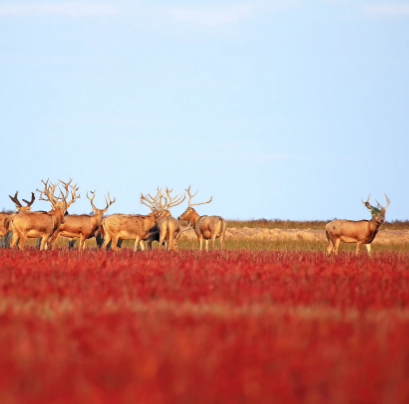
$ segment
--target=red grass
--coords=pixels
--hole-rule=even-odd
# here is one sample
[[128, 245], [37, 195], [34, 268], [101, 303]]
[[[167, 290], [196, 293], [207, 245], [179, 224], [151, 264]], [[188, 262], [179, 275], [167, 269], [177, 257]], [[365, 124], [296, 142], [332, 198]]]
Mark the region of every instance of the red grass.
[[409, 255], [397, 253], [376, 254], [372, 259], [363, 254], [357, 258], [345, 253], [336, 258], [313, 252], [291, 252], [229, 251], [206, 254], [188, 251], [173, 254], [157, 251], [134, 254], [126, 250], [118, 254], [89, 251], [82, 254], [67, 251], [39, 252], [32, 250], [21, 252], [0, 250], [0, 403], [265, 403], [405, 403], [409, 402], [409, 309]]

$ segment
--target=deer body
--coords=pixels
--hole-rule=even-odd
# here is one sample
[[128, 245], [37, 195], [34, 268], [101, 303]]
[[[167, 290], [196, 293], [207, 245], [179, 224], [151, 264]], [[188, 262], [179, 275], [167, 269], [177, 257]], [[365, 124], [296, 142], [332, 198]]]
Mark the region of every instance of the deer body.
[[158, 230], [157, 222], [161, 219], [170, 215], [169, 208], [173, 207], [183, 202], [185, 198], [178, 195], [172, 198], [171, 195], [172, 190], [166, 188], [166, 196], [162, 193], [162, 189], [157, 188], [157, 193], [154, 197], [149, 194], [145, 195], [141, 194], [140, 199], [141, 203], [147, 206], [151, 209], [151, 213], [147, 215], [126, 215], [120, 214], [116, 215], [112, 215], [102, 221], [101, 228], [101, 232], [105, 238], [102, 247], [103, 251], [112, 239], [111, 247], [114, 251], [118, 249], [117, 244], [118, 240], [135, 240], [134, 251], [136, 251], [139, 245], [144, 251], [144, 241], [148, 241], [148, 247], [151, 248], [152, 240], [148, 239]]
[[179, 238], [180, 232], [180, 226], [178, 222], [174, 217], [170, 216], [166, 216], [158, 221], [159, 245], [159, 249], [163, 245], [161, 244], [166, 243], [167, 249], [169, 251], [175, 251], [176, 249], [175, 240]]
[[26, 238], [42, 238], [40, 250], [43, 250], [47, 241], [50, 236], [65, 220], [64, 211], [58, 207], [56, 209], [49, 212], [26, 212], [14, 214], [9, 216], [6, 221], [12, 224], [13, 232], [13, 236], [10, 245], [12, 249], [15, 245], [20, 237], [19, 245], [19, 249], [23, 251]]
[[[5, 221], [10, 215], [14, 215], [19, 212], [29, 212], [31, 209], [31, 205], [34, 203], [35, 199], [34, 193], [32, 191], [32, 198], [30, 202], [24, 199], [22, 199], [26, 204], [26, 206], [23, 206], [18, 199], [18, 192], [17, 190], [14, 197], [9, 195], [10, 199], [14, 202], [17, 210], [17, 212], [9, 214], [4, 212], [0, 213], [0, 237], [5, 236], [9, 231], [11, 232], [13, 231], [13, 227], [9, 219], [7, 222]], [[12, 236], [9, 235], [4, 241], [4, 247], [8, 247], [8, 245]]]
[[99, 227], [101, 223], [103, 214], [97, 214], [93, 216], [85, 215], [68, 215], [65, 220], [65, 221], [54, 233], [50, 240], [51, 246], [53, 249], [59, 236], [62, 236], [71, 239], [76, 238], [80, 238], [80, 245], [79, 249], [84, 251], [85, 247], [85, 240], [89, 239], [94, 237], [95, 232]]
[[212, 197], [206, 202], [194, 204], [190, 203], [192, 199], [198, 192], [191, 196], [190, 187], [186, 190], [189, 196], [189, 202], [187, 210], [177, 219], [187, 221], [193, 228], [196, 234], [198, 241], [200, 250], [202, 250], [203, 240], [205, 240], [205, 244], [206, 252], [208, 249], [208, 242], [211, 241], [211, 249], [214, 250], [215, 240], [219, 239], [220, 243], [220, 248], [223, 249], [224, 245], [225, 234], [227, 223], [221, 216], [200, 216], [192, 206], [210, 203], [212, 201]]
[[[116, 214], [109, 216], [102, 221], [101, 225], [104, 242], [101, 248], [103, 251], [112, 239], [112, 244], [111, 248], [115, 251], [118, 250], [117, 244], [118, 240], [135, 240], [134, 251], [136, 251], [140, 243], [142, 251], [144, 247], [143, 241], [146, 240], [154, 229], [155, 221], [161, 216], [161, 212], [155, 211], [147, 215], [134, 215]], [[169, 215], [171, 212], [165, 212], [165, 215]]]
[[224, 247], [224, 242], [226, 226], [226, 221], [222, 217], [218, 216], [200, 216], [194, 209], [190, 207], [177, 219], [188, 221], [188, 222], [194, 230], [199, 244], [199, 249], [202, 250], [203, 240], [205, 241], [206, 252], [208, 249], [208, 245], [209, 239], [211, 242], [211, 248], [213, 251], [216, 239], [219, 239], [220, 243], [220, 248], [223, 249]]
[[[48, 179], [47, 182], [42, 181], [45, 187], [44, 191], [36, 190], [40, 192], [40, 200], [50, 201], [53, 209], [48, 212], [41, 211], [39, 212], [19, 212], [11, 215], [5, 219], [5, 224], [8, 223], [9, 228], [13, 230], [13, 236], [10, 245], [11, 248], [15, 246], [18, 240], [20, 239], [18, 246], [20, 250], [24, 250], [24, 244], [27, 238], [41, 238], [40, 250], [45, 250], [46, 242], [65, 220], [65, 215], [69, 206], [75, 201], [75, 199], [81, 197], [76, 195], [77, 187], [72, 185], [72, 200], [67, 202], [71, 180], [68, 183], [60, 182], [65, 185], [66, 195], [61, 192], [61, 197], [54, 196], [57, 184], [52, 184], [48, 185]], [[41, 195], [45, 195], [48, 199], [43, 199]]]
[[103, 209], [98, 209], [93, 203], [93, 199], [95, 198], [96, 190], [91, 194], [93, 194], [92, 198], [89, 197], [87, 192], [87, 197], [91, 202], [91, 206], [95, 213], [93, 216], [82, 214], [84, 215], [70, 215], [66, 217], [65, 223], [60, 226], [54, 233], [50, 240], [51, 246], [53, 249], [59, 236], [68, 237], [70, 241], [74, 238], [80, 238], [80, 243], [79, 250], [85, 250], [85, 241], [90, 238], [94, 237], [101, 224], [104, 213], [108, 210], [109, 206], [115, 202], [116, 198], [112, 201], [111, 200], [108, 192], [108, 200], [106, 197], [106, 207]]
[[9, 230], [8, 225], [6, 226], [4, 222], [5, 220], [9, 215], [9, 214], [4, 212], [0, 212], [0, 237], [1, 237], [5, 236], [8, 232]]
[[388, 207], [390, 202], [386, 195], [388, 205], [384, 208], [378, 203], [381, 209], [375, 208], [369, 204], [370, 195], [364, 204], [371, 212], [372, 216], [372, 220], [362, 220], [358, 221], [344, 220], [334, 220], [327, 224], [325, 228], [328, 241], [326, 252], [329, 254], [333, 252], [337, 255], [340, 242], [341, 243], [357, 243], [356, 254], [359, 254], [362, 245], [366, 245], [367, 250], [369, 255], [371, 252], [371, 245], [377, 234], [385, 219], [386, 208]]

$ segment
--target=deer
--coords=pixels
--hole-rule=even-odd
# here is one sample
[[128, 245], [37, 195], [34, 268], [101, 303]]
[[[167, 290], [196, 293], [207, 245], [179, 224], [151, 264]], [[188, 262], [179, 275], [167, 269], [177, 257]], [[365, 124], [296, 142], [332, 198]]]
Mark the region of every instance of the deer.
[[[4, 221], [10, 214], [5, 212], [0, 212], [0, 238], [2, 238], [1, 242], [1, 246], [8, 247], [10, 243], [12, 235], [12, 229], [5, 225]], [[18, 199], [18, 190], [13, 197], [9, 195], [9, 198], [13, 201], [18, 212], [26, 212], [31, 210], [31, 206], [35, 200], [35, 196], [32, 191], [32, 197], [30, 202], [24, 199], [21, 200], [27, 204], [23, 206]]]
[[220, 243], [220, 249], [224, 249], [224, 243], [226, 227], [227, 225], [225, 220], [220, 216], [200, 216], [193, 207], [194, 206], [206, 204], [212, 202], [212, 197], [206, 202], [192, 204], [192, 199], [197, 195], [198, 191], [192, 195], [191, 192], [191, 186], [186, 190], [189, 196], [188, 208], [177, 218], [180, 220], [184, 220], [188, 222], [188, 224], [192, 226], [196, 234], [199, 245], [199, 250], [202, 250], [203, 240], [205, 240], [205, 247], [207, 252], [209, 240], [211, 240], [211, 250], [214, 250], [215, 240], [219, 239]]
[[103, 220], [100, 227], [100, 231], [104, 238], [104, 242], [101, 248], [103, 251], [112, 239], [111, 247], [114, 251], [118, 251], [117, 240], [135, 240], [134, 247], [134, 251], [138, 250], [139, 244], [142, 251], [145, 249], [144, 243], [148, 238], [150, 234], [156, 231], [156, 223], [163, 217], [170, 215], [169, 208], [175, 206], [176, 203], [183, 203], [178, 200], [182, 198], [177, 195], [177, 199], [169, 203], [162, 203], [163, 195], [162, 190], [158, 188], [157, 193], [154, 197], [149, 194], [145, 195], [141, 194], [140, 198], [140, 202], [151, 209], [151, 213], [147, 215], [133, 215], [117, 214], [109, 216]]
[[[170, 238], [173, 238], [173, 249], [170, 251], [176, 251], [178, 247], [178, 241], [183, 233], [191, 228], [188, 224], [183, 230], [180, 226], [179, 221], [170, 216], [168, 216], [159, 220], [156, 231], [152, 232], [149, 236], [147, 240], [148, 245], [148, 249], [152, 249], [152, 245], [153, 241], [157, 241], [159, 244], [159, 248], [164, 245], [166, 249], [169, 250], [169, 242]], [[164, 221], [168, 218], [174, 219], [176, 223], [170, 225], [174, 228], [178, 227], [179, 228], [178, 232], [174, 231], [172, 235], [170, 234], [168, 224]], [[160, 238], [163, 234], [162, 239]], [[162, 227], [161, 222], [163, 222]], [[159, 230], [162, 228], [162, 231]]]
[[[165, 243], [167, 251], [175, 251], [177, 247], [177, 241], [182, 233], [179, 223], [174, 217], [168, 215], [157, 220], [157, 230], [153, 229], [152, 233], [148, 238], [148, 249], [152, 249], [152, 241], [159, 241], [159, 250], [164, 243]], [[179, 194], [172, 198], [171, 195], [172, 190], [166, 189], [166, 197], [158, 198], [159, 210], [166, 211], [184, 202], [187, 196], [180, 197], [178, 200]], [[162, 203], [162, 199], [164, 199], [164, 203]]]
[[[44, 191], [37, 189], [40, 194], [40, 200], [51, 202], [52, 207], [51, 211], [47, 212], [42, 211], [34, 212], [25, 212], [11, 215], [4, 221], [13, 226], [13, 236], [10, 245], [12, 249], [15, 245], [20, 237], [18, 248], [24, 250], [24, 244], [27, 238], [37, 238], [41, 237], [41, 241], [40, 250], [44, 250], [48, 240], [59, 226], [65, 222], [65, 215], [68, 208], [80, 195], [76, 196], [77, 186], [71, 186], [72, 179], [67, 183], [60, 182], [65, 185], [66, 194], [64, 195], [60, 188], [61, 197], [55, 196], [56, 184], [48, 184], [48, 179], [45, 183], [42, 179], [44, 186]], [[70, 202], [66, 202], [69, 195], [69, 185], [72, 189], [71, 194], [72, 198]]]
[[95, 206], [93, 202], [96, 195], [96, 191], [91, 191], [92, 197], [89, 196], [87, 191], [86, 197], [90, 200], [91, 206], [95, 214], [94, 216], [84, 214], [82, 215], [68, 215], [64, 223], [60, 225], [49, 240], [52, 250], [59, 236], [67, 237], [72, 240], [72, 238], [80, 238], [80, 243], [79, 250], [85, 250], [85, 241], [95, 236], [95, 234], [101, 224], [104, 214], [113, 203], [115, 203], [116, 199], [115, 197], [112, 201], [109, 192], [105, 198], [106, 204], [105, 208], [99, 209]]
[[356, 250], [356, 255], [358, 255], [363, 244], [365, 245], [369, 256], [371, 253], [371, 245], [382, 225], [385, 221], [385, 216], [386, 210], [390, 204], [389, 197], [385, 194], [387, 205], [383, 208], [379, 202], [375, 200], [378, 205], [378, 208], [371, 206], [369, 202], [371, 194], [370, 193], [366, 202], [361, 199], [362, 203], [369, 209], [372, 216], [371, 220], [362, 220], [358, 221], [344, 220], [334, 220], [328, 223], [325, 227], [328, 244], [326, 248], [326, 253], [330, 255], [333, 251], [335, 255], [337, 255], [340, 242], [341, 243], [357, 243]]

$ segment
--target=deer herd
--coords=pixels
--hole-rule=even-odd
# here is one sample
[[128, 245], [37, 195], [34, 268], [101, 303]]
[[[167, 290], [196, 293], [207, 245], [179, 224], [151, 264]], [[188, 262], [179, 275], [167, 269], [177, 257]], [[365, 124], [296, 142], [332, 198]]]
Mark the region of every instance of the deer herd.
[[[186, 194], [172, 196], [173, 190], [168, 188], [162, 189], [158, 188], [154, 196], [148, 193], [140, 196], [140, 203], [150, 208], [151, 213], [145, 215], [137, 214], [113, 214], [103, 218], [109, 208], [117, 199], [111, 199], [109, 192], [105, 198], [106, 206], [100, 210], [94, 204], [96, 190], [86, 195], [90, 202], [94, 215], [68, 215], [68, 209], [79, 197], [77, 185], [72, 185], [72, 178], [67, 182], [60, 181], [55, 184], [42, 181], [44, 190], [36, 189], [40, 194], [40, 200], [51, 203], [51, 211], [30, 211], [36, 197], [32, 192], [31, 201], [23, 199], [24, 207], [18, 199], [18, 191], [10, 198], [15, 204], [17, 211], [13, 213], [0, 213], [0, 237], [11, 239], [9, 248], [17, 247], [23, 251], [26, 238], [36, 238], [38, 247], [42, 250], [49, 248], [53, 249], [60, 236], [68, 239], [70, 248], [74, 246], [76, 239], [80, 240], [78, 249], [84, 251], [86, 240], [95, 237], [102, 250], [111, 248], [115, 251], [121, 247], [123, 240], [134, 240], [134, 252], [138, 249], [144, 250], [146, 241], [148, 249], [152, 249], [152, 243], [157, 240], [160, 249], [164, 244], [167, 250], [175, 251], [180, 237], [184, 231], [193, 228], [201, 251], [205, 240], [206, 252], [209, 247], [209, 240], [213, 251], [216, 239], [220, 240], [220, 248], [223, 249], [226, 229], [226, 220], [219, 216], [200, 216], [192, 206], [212, 203], [212, 197], [206, 202], [192, 203], [192, 199], [196, 196], [198, 191], [192, 195], [190, 186], [186, 190], [188, 197], [188, 207], [177, 219], [171, 216], [170, 209], [182, 204], [186, 199]], [[385, 220], [386, 210], [390, 203], [389, 197], [385, 194], [387, 205], [383, 208], [377, 200], [378, 208], [369, 205], [370, 194], [364, 205], [369, 209], [372, 216], [371, 220], [352, 221], [348, 220], [334, 220], [327, 224], [325, 228], [328, 244], [326, 250], [327, 254], [337, 254], [340, 243], [357, 243], [356, 254], [359, 254], [362, 245], [366, 245], [369, 255], [371, 251], [371, 244]], [[188, 223], [184, 227], [182, 223]], [[8, 246], [7, 241], [4, 246]]]
[[[134, 240], [134, 252], [138, 249], [145, 250], [145, 241], [150, 250], [154, 241], [159, 241], [159, 249], [164, 244], [168, 250], [174, 251], [177, 247], [177, 242], [183, 232], [191, 228], [195, 231], [201, 251], [204, 239], [207, 251], [210, 239], [212, 251], [218, 238], [220, 242], [220, 248], [224, 248], [226, 222], [221, 216], [200, 216], [192, 206], [210, 203], [212, 198], [206, 202], [193, 204], [192, 200], [197, 194], [192, 195], [190, 186], [186, 191], [189, 197], [187, 210], [177, 219], [171, 216], [170, 209], [183, 203], [186, 199], [186, 195], [180, 195], [172, 196], [173, 190], [168, 188], [164, 190], [159, 188], [154, 196], [148, 193], [140, 196], [140, 202], [151, 209], [151, 213], [145, 215], [137, 214], [113, 214], [103, 218], [110, 206], [115, 203], [116, 197], [112, 200], [109, 193], [105, 199], [107, 205], [101, 210], [94, 205], [96, 190], [86, 195], [90, 202], [95, 215], [74, 215], [68, 214], [68, 209], [79, 197], [77, 185], [72, 185], [72, 178], [69, 182], [49, 183], [49, 180], [43, 182], [44, 190], [36, 189], [40, 194], [40, 200], [51, 202], [51, 211], [31, 211], [31, 207], [35, 200], [34, 192], [30, 201], [22, 200], [26, 205], [22, 205], [18, 199], [18, 191], [14, 197], [8, 196], [15, 204], [17, 210], [14, 214], [0, 213], [0, 237], [11, 235], [10, 248], [17, 246], [20, 250], [24, 250], [24, 245], [27, 238], [37, 238], [40, 250], [54, 248], [59, 236], [67, 238], [72, 247], [76, 239], [80, 239], [79, 250], [85, 250], [85, 241], [94, 237], [103, 250], [111, 248], [115, 251], [119, 249], [123, 240]], [[181, 221], [187, 222], [187, 226], [181, 225]]]

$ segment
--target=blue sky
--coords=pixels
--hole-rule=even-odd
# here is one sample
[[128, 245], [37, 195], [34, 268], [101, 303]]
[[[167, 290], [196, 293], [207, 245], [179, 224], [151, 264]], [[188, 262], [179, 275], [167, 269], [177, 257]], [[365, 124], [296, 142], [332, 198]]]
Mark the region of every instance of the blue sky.
[[[218, 214], [230, 219], [269, 218], [304, 220], [342, 218], [357, 219], [368, 218], [369, 214], [360, 201], [370, 193], [383, 204], [385, 191], [391, 199], [387, 220], [409, 219], [408, 162], [409, 130], [409, 1], [344, 0], [228, 1], [32, 1], [0, 1], [0, 126], [3, 168], [0, 208], [13, 208], [8, 196], [18, 190], [24, 198], [41, 185], [41, 179], [73, 178], [81, 186], [82, 198], [70, 209], [71, 213], [90, 212], [90, 206], [84, 192], [97, 188], [96, 206], [103, 204], [103, 195], [108, 191], [118, 199], [109, 212], [145, 213], [148, 209], [139, 203], [140, 192], [154, 192], [157, 186], [168, 186], [181, 193], [188, 185], [200, 190], [196, 202], [206, 201], [212, 194], [213, 203], [198, 208], [199, 214]], [[35, 201], [34, 209], [48, 209], [47, 203]], [[173, 210], [175, 217], [183, 211], [185, 204]]]

